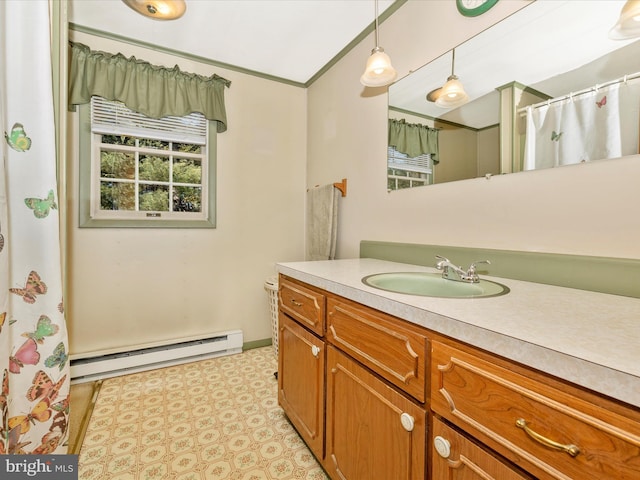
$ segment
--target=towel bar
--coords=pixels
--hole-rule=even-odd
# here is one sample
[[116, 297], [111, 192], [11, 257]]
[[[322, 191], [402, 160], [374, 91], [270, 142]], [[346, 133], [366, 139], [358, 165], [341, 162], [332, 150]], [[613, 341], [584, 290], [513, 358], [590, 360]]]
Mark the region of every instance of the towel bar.
[[347, 179], [343, 178], [341, 182], [332, 183], [334, 187], [341, 191], [341, 195], [342, 197], [346, 197], [347, 193]]

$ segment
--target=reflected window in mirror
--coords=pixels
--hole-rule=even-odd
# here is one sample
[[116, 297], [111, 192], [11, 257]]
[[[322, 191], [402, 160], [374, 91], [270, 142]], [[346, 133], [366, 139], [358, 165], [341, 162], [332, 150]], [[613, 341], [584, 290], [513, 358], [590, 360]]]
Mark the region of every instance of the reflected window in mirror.
[[439, 163], [438, 130], [429, 126], [419, 123], [408, 123], [405, 118], [396, 119], [390, 118], [388, 122], [388, 151], [387, 160], [388, 182], [388, 190], [395, 190], [432, 184], [434, 180], [434, 165]]
[[404, 153], [400, 152], [393, 147], [389, 145], [387, 158], [388, 166], [388, 190], [397, 190], [427, 185], [433, 183], [433, 162], [430, 154], [425, 154], [415, 157], [411, 157]]

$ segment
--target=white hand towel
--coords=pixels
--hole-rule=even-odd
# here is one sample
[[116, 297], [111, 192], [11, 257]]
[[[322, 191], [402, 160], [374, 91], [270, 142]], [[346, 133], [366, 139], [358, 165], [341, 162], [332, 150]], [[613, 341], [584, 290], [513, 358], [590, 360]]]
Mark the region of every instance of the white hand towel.
[[338, 199], [340, 192], [331, 183], [324, 186], [311, 189], [307, 192], [306, 225], [306, 260], [327, 260], [334, 259], [335, 255], [337, 235]]

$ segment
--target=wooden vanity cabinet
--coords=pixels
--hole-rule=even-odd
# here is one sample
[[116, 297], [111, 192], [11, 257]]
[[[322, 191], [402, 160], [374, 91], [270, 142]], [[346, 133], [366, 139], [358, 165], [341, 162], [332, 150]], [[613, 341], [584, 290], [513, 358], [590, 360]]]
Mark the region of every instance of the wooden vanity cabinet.
[[637, 409], [632, 409], [554, 379], [549, 376], [455, 343], [433, 341], [431, 363], [431, 409], [539, 479], [581, 480], [586, 479], [609, 480], [630, 480], [640, 478], [640, 414]]
[[392, 317], [281, 275], [279, 283], [279, 402], [291, 422], [333, 480], [426, 480], [426, 393], [427, 337], [419, 328]]
[[326, 348], [324, 340], [308, 329], [321, 328], [324, 324], [325, 299], [323, 294], [281, 278], [279, 284], [278, 400], [289, 419], [315, 456], [321, 460], [324, 455], [324, 424], [325, 372], [325, 362]]
[[363, 365], [411, 396], [421, 403], [426, 401], [426, 372], [428, 349], [427, 337], [424, 330], [394, 317], [342, 298], [327, 297], [327, 341], [354, 358]]
[[303, 284], [290, 279], [285, 279], [281, 277], [279, 284], [278, 296], [279, 302], [279, 311], [284, 313], [320, 337], [324, 336], [325, 318], [325, 295], [322, 293]]
[[280, 318], [279, 357], [278, 379], [279, 389], [278, 399], [289, 419], [314, 454], [320, 459], [324, 454], [324, 404], [325, 372], [325, 343], [307, 331], [297, 323], [283, 314]]
[[640, 410], [613, 400], [384, 313], [281, 275], [280, 280], [279, 401], [288, 417], [333, 480], [640, 480]]
[[332, 346], [328, 346], [327, 367], [326, 457], [323, 464], [331, 479], [358, 480], [425, 480], [426, 412], [422, 407], [411, 401], [352, 359]]
[[534, 478], [518, 470], [506, 462], [499, 459], [496, 455], [477, 444], [438, 418], [434, 416], [431, 429], [432, 459], [431, 463], [433, 480], [532, 480]]
[[426, 411], [424, 405], [426, 397], [427, 336], [419, 328], [394, 317], [345, 299], [328, 295], [327, 300], [327, 328], [326, 339], [328, 344], [326, 414], [326, 451], [324, 467], [333, 479], [356, 480], [424, 480], [426, 470]]

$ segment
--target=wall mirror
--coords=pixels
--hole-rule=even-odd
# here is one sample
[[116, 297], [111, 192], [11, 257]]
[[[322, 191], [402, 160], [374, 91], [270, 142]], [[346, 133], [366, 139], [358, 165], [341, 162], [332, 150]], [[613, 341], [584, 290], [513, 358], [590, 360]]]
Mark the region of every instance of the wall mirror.
[[[389, 89], [389, 128], [409, 126], [437, 130], [437, 156], [408, 154], [390, 144], [388, 160], [388, 189], [394, 189], [557, 166], [638, 153], [640, 80], [640, 39], [616, 40], [609, 39], [609, 32], [618, 19], [624, 1], [600, 0], [535, 1], [514, 14], [393, 84]], [[457, 76], [468, 96], [468, 101], [461, 106], [445, 108], [438, 106], [434, 100], [452, 72]], [[591, 131], [575, 131], [573, 124], [562, 123], [575, 116], [574, 123], [592, 122]]]

